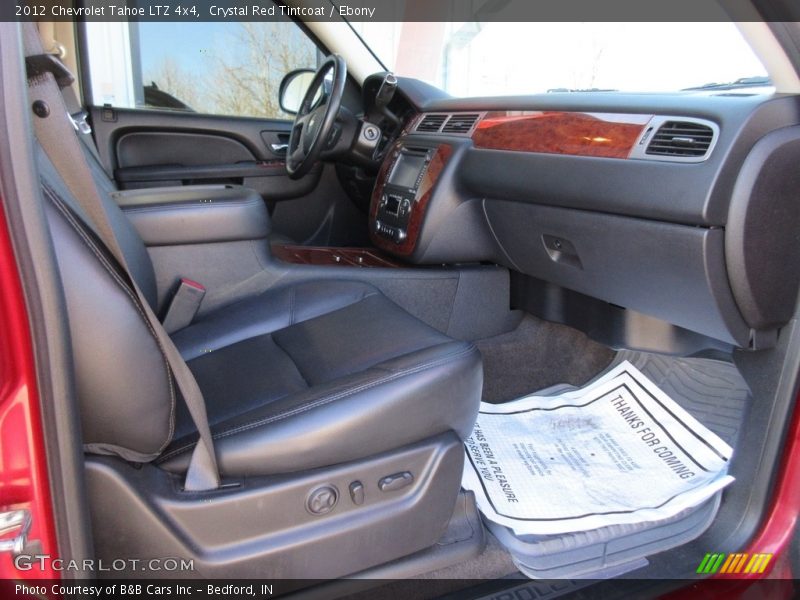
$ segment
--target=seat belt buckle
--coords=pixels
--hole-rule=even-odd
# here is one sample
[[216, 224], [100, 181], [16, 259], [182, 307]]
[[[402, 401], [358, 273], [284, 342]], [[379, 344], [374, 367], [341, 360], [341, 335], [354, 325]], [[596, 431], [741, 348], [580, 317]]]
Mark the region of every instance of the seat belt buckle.
[[162, 323], [167, 333], [172, 333], [181, 329], [191, 324], [199, 309], [206, 292], [205, 287], [201, 284], [186, 278], [181, 278], [167, 309]]
[[92, 129], [88, 122], [88, 114], [84, 109], [78, 112], [73, 114], [68, 115], [75, 130], [84, 135], [91, 134]]

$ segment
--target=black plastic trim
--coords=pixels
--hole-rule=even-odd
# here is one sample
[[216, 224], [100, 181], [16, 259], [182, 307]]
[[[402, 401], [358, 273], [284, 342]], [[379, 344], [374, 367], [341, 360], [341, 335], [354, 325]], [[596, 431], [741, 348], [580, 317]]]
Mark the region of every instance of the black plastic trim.
[[775, 328], [783, 324], [791, 317], [800, 284], [800, 211], [797, 204], [800, 185], [800, 127], [796, 126], [772, 132], [760, 140], [753, 148], [744, 163], [733, 191], [726, 233], [725, 249], [732, 289], [738, 305], [748, 324], [755, 329]]

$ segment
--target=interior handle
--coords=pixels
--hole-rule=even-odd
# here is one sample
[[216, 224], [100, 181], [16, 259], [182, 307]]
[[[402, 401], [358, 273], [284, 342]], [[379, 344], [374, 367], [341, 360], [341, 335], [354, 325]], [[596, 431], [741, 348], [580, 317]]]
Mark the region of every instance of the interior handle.
[[271, 143], [270, 146], [271, 150], [276, 153], [283, 152], [284, 152], [288, 150], [288, 143]]

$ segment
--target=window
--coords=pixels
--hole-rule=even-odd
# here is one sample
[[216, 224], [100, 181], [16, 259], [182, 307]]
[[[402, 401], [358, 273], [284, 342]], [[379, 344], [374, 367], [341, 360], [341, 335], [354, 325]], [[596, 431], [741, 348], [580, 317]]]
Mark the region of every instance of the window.
[[436, 23], [404, 22], [393, 23], [353, 22], [352, 26], [387, 67], [399, 75], [417, 78], [437, 86], [454, 96], [519, 95], [552, 92], [599, 90], [629, 92], [671, 92], [695, 87], [736, 82], [738, 86], [769, 86], [766, 71], [732, 22], [679, 23], [495, 22]]
[[289, 71], [300, 68], [315, 69], [318, 63], [318, 49], [294, 22], [256, 22], [162, 23], [156, 22], [108, 23], [92, 22], [85, 24], [93, 102], [97, 105], [110, 104], [117, 107], [188, 110], [211, 114], [271, 118], [289, 118], [280, 108], [278, 98], [279, 83]]

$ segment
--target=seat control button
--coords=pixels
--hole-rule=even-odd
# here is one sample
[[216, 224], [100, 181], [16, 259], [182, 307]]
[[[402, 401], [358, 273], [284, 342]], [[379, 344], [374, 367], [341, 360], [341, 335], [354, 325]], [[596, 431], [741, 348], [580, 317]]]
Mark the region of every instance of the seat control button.
[[352, 502], [356, 505], [363, 505], [365, 498], [365, 492], [363, 484], [359, 481], [353, 481], [349, 486], [350, 495]]
[[411, 484], [414, 479], [412, 474], [406, 471], [406, 472], [397, 473], [383, 477], [378, 483], [379, 489], [383, 492], [388, 492], [401, 489]]
[[336, 505], [338, 498], [338, 491], [333, 485], [325, 485], [316, 489], [309, 494], [306, 505], [308, 511], [314, 515], [323, 515], [329, 513]]

